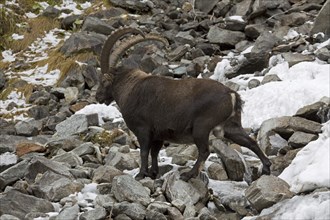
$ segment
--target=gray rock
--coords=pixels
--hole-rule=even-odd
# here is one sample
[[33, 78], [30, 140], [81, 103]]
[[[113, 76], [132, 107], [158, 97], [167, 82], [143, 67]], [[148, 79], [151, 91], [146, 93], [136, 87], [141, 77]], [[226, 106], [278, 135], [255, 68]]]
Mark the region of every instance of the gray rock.
[[222, 180], [220, 181], [228, 180], [228, 176], [225, 169], [223, 163], [222, 165], [221, 159], [219, 162], [215, 162], [210, 165], [207, 170], [207, 171], [209, 178], [216, 180]]
[[150, 203], [147, 208], [147, 210], [150, 210], [155, 211], [159, 213], [165, 214], [170, 206], [170, 205], [171, 204], [158, 201], [156, 201], [151, 203]]
[[227, 175], [230, 180], [240, 181], [243, 180], [244, 175], [245, 171], [245, 167], [243, 162], [241, 158], [236, 151], [229, 147], [223, 142], [219, 139], [216, 139], [212, 141], [212, 146], [214, 150], [223, 163], [226, 170]]
[[[29, 116], [35, 119], [35, 120], [39, 120], [45, 118], [49, 116], [49, 107], [47, 106], [34, 106], [32, 107], [28, 110], [28, 112]], [[41, 99], [37, 100], [40, 101], [40, 100]]]
[[244, 32], [248, 38], [255, 39], [257, 39], [263, 32], [271, 30], [265, 25], [263, 24], [250, 24], [246, 26]]
[[112, 185], [112, 190], [111, 190], [115, 197], [119, 202], [127, 201], [132, 202], [136, 202], [146, 206], [151, 202], [150, 193], [145, 187], [143, 187], [141, 183], [135, 180], [132, 176], [126, 175], [120, 175], [122, 176], [117, 176], [113, 178]]
[[124, 170], [131, 170], [139, 167], [139, 165], [138, 163], [132, 155], [130, 154], [123, 153], [116, 151], [110, 149], [109, 153], [108, 154], [104, 160], [105, 165], [108, 165], [113, 166], [118, 169], [123, 171]]
[[1, 90], [5, 87], [6, 81], [6, 79], [3, 71], [1, 69], [0, 71], [0, 90]]
[[113, 199], [110, 195], [106, 194], [108, 195], [97, 195], [97, 196], [94, 201], [94, 205], [96, 206], [100, 206], [104, 208], [108, 211], [112, 211], [111, 210], [116, 202], [114, 198]]
[[189, 182], [185, 182], [181, 180], [178, 172], [173, 172], [165, 177], [165, 181], [163, 185], [163, 189], [168, 200], [169, 201], [171, 202], [178, 199], [182, 201], [187, 205], [193, 205], [195, 204], [202, 199], [206, 195], [201, 195], [201, 194], [198, 189], [197, 189]]
[[153, 220], [155, 219], [159, 220], [157, 219], [162, 220], [167, 220], [166, 216], [163, 214], [153, 210], [147, 210], [146, 215], [146, 220]]
[[77, 147], [72, 150], [71, 152], [79, 156], [83, 156], [89, 154], [94, 154], [95, 148], [94, 149], [94, 144], [91, 142], [87, 142], [85, 143], [84, 143]]
[[88, 123], [86, 115], [78, 114], [74, 114], [76, 115], [73, 115], [69, 118], [62, 122], [56, 125], [56, 132], [55, 136], [63, 138], [64, 137], [68, 137], [75, 134], [79, 134], [87, 131], [88, 129]]
[[207, 39], [208, 39], [210, 43], [216, 43], [221, 45], [225, 45], [234, 46], [239, 42], [245, 39], [245, 34], [241, 32], [237, 31], [232, 31], [220, 28], [216, 26], [212, 26], [209, 31], [207, 35]]
[[275, 155], [279, 149], [273, 149], [269, 139], [272, 134], [277, 133], [287, 135], [293, 134], [296, 131], [300, 131], [313, 134], [317, 134], [321, 132], [321, 126], [319, 123], [302, 118], [298, 117], [282, 116], [284, 117], [274, 118], [267, 120], [262, 123], [258, 134], [258, 138], [260, 145], [261, 149], [268, 155]]
[[77, 182], [70, 178], [65, 177], [61, 175], [55, 173], [51, 171], [46, 171], [41, 177], [40, 176], [32, 186], [31, 184], [31, 188], [35, 196], [46, 199], [50, 201], [57, 202], [61, 199], [72, 194], [76, 192], [79, 192], [83, 188], [83, 184]]
[[48, 6], [42, 13], [43, 16], [51, 18], [55, 18], [59, 16], [61, 12], [59, 9], [55, 8], [52, 6]]
[[238, 205], [243, 208], [248, 206], [249, 205], [244, 193], [248, 186], [246, 182], [228, 181], [219, 181], [215, 182], [210, 182], [209, 187], [213, 189], [214, 198], [218, 200], [218, 205], [216, 202], [215, 205], [220, 208], [222, 208], [219, 206], [224, 206], [232, 208], [234, 210], [236, 210]]
[[289, 14], [281, 16], [280, 21], [282, 26], [286, 26], [295, 27], [304, 24], [308, 18], [306, 14], [307, 13], [301, 12], [294, 12]]
[[227, 14], [227, 16], [236, 15], [243, 16], [247, 16], [249, 12], [251, 9], [252, 5], [254, 1], [250, 0], [243, 0], [245, 1], [241, 1], [235, 4]]
[[85, 82], [90, 89], [97, 85], [97, 84], [99, 81], [98, 77], [98, 73], [96, 69], [93, 65], [84, 65], [82, 66], [81, 67], [81, 72], [84, 78]]
[[83, 164], [83, 160], [79, 156], [74, 153], [70, 152], [65, 152], [65, 153], [55, 156], [50, 160], [56, 161], [61, 163], [65, 163], [71, 166], [71, 168], [78, 167], [76, 166], [81, 166]]
[[183, 201], [179, 199], [176, 199], [172, 201], [171, 204], [175, 207], [181, 212], [183, 212], [186, 206], [186, 205]]
[[153, 7], [153, 3], [149, 1], [140, 1], [122, 0], [110, 0], [110, 3], [115, 6], [130, 10], [139, 11], [148, 11]]
[[244, 31], [245, 28], [247, 24], [246, 21], [236, 20], [238, 19], [233, 19], [230, 17], [228, 17], [224, 19], [225, 21], [225, 29], [233, 31]]
[[78, 216], [79, 212], [79, 208], [78, 204], [76, 204], [70, 207], [64, 207], [60, 212], [55, 218], [55, 220], [76, 220]]
[[88, 16], [84, 21], [84, 22], [81, 29], [83, 31], [89, 31], [105, 35], [110, 35], [114, 29], [112, 26], [96, 17]]
[[219, 1], [217, 0], [198, 0], [194, 1], [195, 3], [195, 8], [202, 12], [206, 13], [206, 14], [210, 13], [215, 6]]
[[271, 75], [266, 75], [261, 82], [262, 85], [266, 84], [266, 83], [278, 81], [283, 81], [275, 74], [269, 74]]
[[283, 53], [282, 55], [285, 60], [289, 63], [289, 67], [290, 67], [298, 63], [306, 61], [313, 61], [315, 60], [314, 56], [310, 55], [308, 55], [297, 53], [293, 53], [289, 52], [287, 53]]
[[0, 212], [3, 216], [3, 214], [7, 214], [12, 215], [19, 218], [20, 219], [24, 219], [24, 218], [28, 213], [33, 212], [41, 212], [45, 213], [54, 211], [54, 207], [53, 207], [52, 203], [44, 199], [41, 199], [30, 195], [24, 194], [16, 190], [10, 190], [6, 192], [5, 192], [0, 195]]
[[[142, 220], [145, 218], [146, 214], [146, 208], [142, 205], [139, 203], [131, 203], [124, 201], [125, 202], [117, 203], [115, 204], [113, 208], [113, 214], [116, 216], [120, 214], [124, 214], [130, 218], [134, 220]], [[125, 218], [121, 218], [119, 219], [123, 219]]]
[[318, 33], [321, 32], [325, 34], [325, 39], [328, 39], [330, 36], [330, 28], [328, 24], [329, 17], [330, 13], [330, 1], [326, 1], [321, 9], [318, 14], [313, 25], [313, 27], [310, 33], [310, 35], [313, 35]]
[[275, 204], [280, 201], [293, 197], [294, 195], [289, 189], [290, 187], [285, 181], [277, 177], [273, 176], [269, 176], [263, 175], [262, 177], [252, 183], [249, 187], [245, 192], [247, 198], [253, 206], [253, 207], [259, 211], [265, 208], [267, 208]]
[[69, 39], [66, 40], [60, 50], [65, 56], [70, 56], [76, 53], [85, 52], [93, 52], [96, 54], [100, 55], [103, 44], [107, 36], [91, 32], [78, 32], [73, 34], [72, 34]]
[[290, 165], [292, 161], [296, 156], [296, 154], [302, 149], [300, 148], [293, 150], [288, 150], [285, 154], [285, 155], [280, 154], [272, 160], [271, 173], [276, 176], [278, 176], [282, 173], [284, 169]]
[[326, 48], [323, 47], [323, 48], [318, 49], [315, 53], [316, 57], [321, 60], [324, 61], [328, 61], [330, 58], [330, 51]]
[[111, 183], [114, 177], [116, 176], [123, 175], [124, 173], [116, 168], [115, 167], [106, 165], [107, 166], [101, 166], [94, 170], [92, 176], [92, 181], [98, 183]]
[[185, 219], [195, 217], [197, 213], [197, 211], [195, 207], [195, 206], [188, 204], [185, 209], [183, 213], [183, 216]]
[[186, 45], [184, 44], [189, 44], [192, 48], [196, 43], [195, 39], [190, 33], [190, 31], [184, 31], [180, 32], [182, 31], [178, 32], [176, 36], [175, 37], [175, 41], [179, 43], [179, 45], [181, 44]]
[[0, 220], [21, 220], [17, 217], [12, 215], [6, 214], [4, 214], [0, 216]]
[[30, 160], [23, 160], [0, 173], [0, 190], [3, 190], [6, 186], [15, 182], [18, 180], [23, 178], [28, 169], [29, 161]]
[[38, 124], [34, 123], [32, 123], [34, 119], [30, 119], [23, 121], [19, 121], [15, 126], [16, 131], [17, 135], [28, 136], [35, 136], [37, 135], [39, 131], [39, 127]]
[[178, 220], [184, 220], [184, 218], [180, 211], [176, 208], [174, 207], [170, 207], [168, 210], [168, 216], [169, 218], [175, 220], [173, 219]]
[[107, 217], [107, 213], [105, 208], [101, 207], [96, 207], [95, 209], [91, 210], [88, 211], [83, 213], [79, 216], [79, 220], [102, 220], [106, 218]]
[[258, 87], [260, 85], [260, 81], [257, 79], [251, 79], [248, 83], [248, 88], [251, 89]]
[[295, 149], [295, 148], [299, 148], [303, 147], [309, 143], [310, 142], [317, 139], [319, 135], [311, 134], [299, 131], [295, 131], [292, 136], [289, 138], [288, 142], [291, 147]]
[[323, 123], [329, 120], [330, 118], [330, 98], [328, 97], [326, 97], [324, 98], [318, 102], [312, 103], [314, 104], [307, 105], [299, 109], [295, 115], [296, 116], [297, 116], [321, 123]]
[[28, 182], [34, 182], [36, 176], [45, 173], [46, 171], [50, 171], [68, 178], [72, 178], [72, 174], [70, 172], [68, 167], [58, 162], [50, 160], [44, 157], [34, 157], [31, 161], [25, 176]]

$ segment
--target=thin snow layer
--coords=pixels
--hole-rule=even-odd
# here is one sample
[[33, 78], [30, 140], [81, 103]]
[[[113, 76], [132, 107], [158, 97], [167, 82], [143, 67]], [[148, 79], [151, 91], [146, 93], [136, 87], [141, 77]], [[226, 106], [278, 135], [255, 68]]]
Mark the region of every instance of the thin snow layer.
[[317, 140], [311, 142], [302, 149], [297, 155], [292, 162], [282, 173], [279, 177], [287, 182], [290, 186], [290, 190], [296, 193], [299, 193], [313, 190], [318, 188], [325, 187], [330, 188], [330, 121], [329, 121], [323, 125], [322, 132]]
[[251, 127], [255, 129], [260, 127], [261, 123], [266, 120], [271, 118], [283, 116], [290, 116], [295, 114], [298, 109], [312, 103], [319, 101], [322, 97], [330, 95], [329, 82], [330, 68], [330, 64], [320, 64], [316, 62], [302, 62], [295, 65], [290, 68], [287, 62], [284, 62], [277, 65], [270, 70], [268, 74], [276, 74], [280, 77], [282, 81], [275, 82], [271, 82], [253, 89], [240, 91], [241, 96], [245, 103], [243, 109], [242, 121], [243, 127]]
[[17, 155], [13, 153], [8, 152], [4, 152], [6, 153], [0, 154], [0, 166], [3, 166], [15, 164], [17, 163]]
[[330, 219], [330, 192], [328, 191], [326, 192], [319, 192], [303, 196], [296, 196], [290, 199], [285, 200], [280, 202], [269, 208], [263, 210], [257, 218], [257, 216], [253, 217], [246, 217], [242, 220], [256, 220], [258, 217], [267, 216], [274, 220], [294, 219], [299, 220], [326, 220]]
[[121, 114], [117, 108], [112, 104], [108, 106], [109, 105], [101, 104], [91, 104], [84, 107], [84, 108], [76, 112], [75, 114], [92, 114], [97, 113], [99, 118], [100, 125], [104, 124], [104, 122], [103, 118], [112, 119], [114, 123], [115, 122], [118, 122], [123, 121], [122, 115]]

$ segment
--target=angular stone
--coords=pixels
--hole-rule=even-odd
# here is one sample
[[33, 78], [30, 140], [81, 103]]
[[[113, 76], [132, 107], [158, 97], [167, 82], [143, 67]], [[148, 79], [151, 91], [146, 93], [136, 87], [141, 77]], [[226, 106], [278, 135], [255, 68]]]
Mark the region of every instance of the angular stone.
[[113, 166], [120, 170], [131, 170], [139, 167], [139, 164], [131, 154], [127, 154], [123, 153], [113, 150], [110, 149], [109, 153], [108, 154], [104, 160], [105, 165], [108, 165]]
[[196, 206], [190, 205], [188, 204], [185, 209], [183, 213], [183, 217], [186, 219], [195, 217], [197, 213], [197, 211], [195, 207]]
[[251, 79], [248, 83], [248, 88], [250, 89], [258, 87], [260, 85], [260, 81], [257, 79]]
[[266, 75], [261, 82], [261, 85], [263, 85], [270, 82], [281, 81], [283, 81], [275, 74], [269, 74], [271, 75]]
[[95, 209], [91, 210], [88, 211], [81, 214], [79, 218], [79, 220], [102, 220], [106, 218], [107, 217], [107, 213], [105, 208], [101, 207], [96, 207]]
[[186, 204], [189, 205], [193, 205], [197, 203], [204, 195], [201, 195], [199, 191], [190, 183], [181, 180], [178, 172], [174, 172], [168, 175], [167, 174], [165, 181], [163, 185], [163, 189], [168, 200], [171, 202], [178, 199], [182, 201]]
[[221, 160], [218, 162], [212, 163], [208, 168], [207, 170], [209, 178], [216, 180], [222, 180], [220, 181], [228, 180], [228, 176], [224, 167], [221, 161]]
[[321, 32], [325, 34], [325, 39], [328, 39], [330, 36], [330, 26], [329, 28], [328, 22], [330, 14], [330, 1], [326, 1], [323, 6], [321, 10], [319, 12], [316, 18], [314, 24], [313, 22], [313, 27], [310, 33], [311, 37], [313, 35]]
[[84, 21], [84, 22], [81, 28], [82, 31], [90, 31], [95, 32], [101, 34], [107, 35], [111, 34], [114, 29], [112, 26], [96, 17], [88, 16]]
[[12, 215], [19, 218], [20, 219], [25, 219], [25, 215], [31, 212], [41, 212], [45, 213], [54, 211], [54, 207], [53, 207], [52, 203], [44, 199], [41, 199], [30, 195], [24, 194], [16, 190], [10, 190], [6, 192], [5, 192], [0, 195], [0, 212], [3, 216], [3, 214], [7, 214]]
[[234, 46], [239, 42], [245, 39], [245, 34], [241, 32], [237, 31], [232, 31], [220, 28], [216, 26], [212, 26], [209, 31], [207, 35], [207, 39], [208, 39], [210, 43], [216, 43], [222, 45], [227, 45]]
[[223, 163], [226, 170], [227, 175], [230, 180], [240, 181], [243, 180], [244, 175], [245, 171], [245, 167], [243, 162], [241, 158], [236, 151], [227, 146], [226, 144], [219, 139], [216, 139], [212, 141], [212, 146], [216, 153]]
[[65, 152], [65, 153], [54, 156], [51, 160], [58, 162], [63, 163], [69, 164], [71, 167], [72, 168], [79, 166], [81, 166], [83, 164], [83, 160], [77, 155], [72, 152]]
[[311, 55], [307, 55], [299, 53], [293, 53], [289, 52], [287, 53], [283, 53], [282, 55], [285, 60], [289, 63], [289, 67], [290, 67], [298, 63], [306, 61], [314, 61], [315, 59], [315, 57]]
[[156, 201], [151, 203], [150, 203], [147, 208], [147, 210], [151, 210], [156, 211], [159, 213], [163, 213], [163, 214], [167, 212], [167, 211], [170, 206], [170, 205], [171, 204], [162, 202]]
[[31, 123], [30, 124], [31, 120], [28, 120], [24, 121], [19, 121], [15, 126], [16, 131], [17, 135], [28, 136], [34, 136], [38, 134], [38, 127], [35, 126], [35, 124]]
[[87, 51], [93, 52], [96, 54], [100, 55], [103, 44], [106, 39], [106, 36], [104, 35], [91, 32], [77, 32], [73, 34], [72, 34], [69, 39], [66, 40], [60, 50], [66, 57], [70, 56], [76, 53], [85, 52], [89, 52]]
[[104, 165], [106, 166], [101, 166], [94, 170], [92, 176], [92, 178], [93, 182], [100, 183], [111, 183], [114, 177], [117, 176], [125, 174], [121, 171], [112, 166]]
[[[296, 116], [297, 116], [321, 123], [327, 122], [326, 117], [327, 119], [326, 115], [330, 113], [326, 110], [330, 108], [330, 98], [328, 97], [326, 97], [324, 98], [317, 102], [309, 105], [307, 105], [299, 109], [295, 115]], [[321, 114], [322, 112], [326, 114], [323, 115]]]
[[139, 203], [130, 203], [126, 201], [123, 202], [115, 204], [113, 208], [113, 214], [116, 216], [120, 214], [124, 214], [134, 220], [142, 220], [145, 218], [146, 214], [146, 208], [142, 205]]
[[305, 132], [295, 131], [291, 137], [290, 137], [288, 141], [289, 145], [293, 147], [295, 150], [295, 148], [299, 148], [303, 147], [309, 143], [310, 142], [317, 139], [318, 137], [318, 135], [306, 133]]
[[69, 118], [62, 122], [56, 125], [56, 132], [55, 136], [63, 138], [63, 137], [67, 137], [72, 135], [82, 133], [87, 131], [88, 129], [88, 123], [86, 115], [78, 114], [74, 114], [76, 115], [73, 115]]
[[147, 210], [146, 215], [146, 220], [155, 220], [153, 219], [162, 220], [167, 220], [166, 216], [162, 213], [156, 212], [158, 211], [151, 210]]
[[170, 207], [168, 210], [168, 214], [169, 218], [175, 220], [173, 219], [178, 220], [184, 220], [184, 218], [182, 214], [178, 209], [174, 207]]
[[75, 206], [67, 207], [63, 208], [60, 212], [55, 218], [55, 220], [76, 220], [78, 216], [79, 212], [79, 208], [78, 204], [73, 205]]
[[17, 217], [12, 215], [6, 214], [4, 214], [0, 216], [0, 220], [21, 220]]
[[126, 201], [133, 202], [137, 202], [145, 206], [147, 206], [151, 201], [150, 195], [148, 190], [142, 186], [142, 184], [134, 179], [132, 176], [128, 175], [120, 175], [122, 176], [117, 176], [113, 178], [112, 185], [112, 190], [111, 190], [115, 197], [119, 202]]
[[299, 131], [313, 134], [317, 134], [321, 132], [321, 124], [303, 118], [297, 117], [284, 116], [282, 117], [274, 118], [267, 120], [262, 123], [258, 134], [258, 138], [260, 145], [261, 149], [268, 155], [273, 155], [277, 153], [277, 151], [273, 151], [270, 141], [270, 136], [274, 134], [274, 132], [279, 134], [288, 135], [292, 135], [295, 131]]
[[195, 8], [202, 12], [206, 13], [206, 14], [210, 13], [215, 6], [219, 1], [217, 0], [198, 0], [194, 1], [195, 3]]
[[71, 152], [79, 156], [83, 156], [89, 154], [94, 154], [95, 148], [94, 149], [94, 144], [91, 142], [87, 142], [85, 143], [84, 143], [77, 147], [72, 150]]
[[280, 201], [293, 197], [295, 195], [289, 189], [290, 187], [285, 181], [275, 176], [271, 176], [263, 175], [262, 177], [252, 183], [249, 187], [245, 192], [246, 197], [257, 210], [260, 211], [265, 208], [267, 208], [275, 204]]
[[21, 142], [16, 145], [16, 153], [18, 157], [20, 157], [28, 153], [33, 152], [43, 152], [47, 149], [44, 146], [37, 143], [25, 142]]
[[29, 163], [30, 163], [29, 160], [22, 160], [22, 161], [14, 165], [0, 173], [0, 190], [3, 190], [7, 185], [11, 184], [20, 179], [22, 179], [27, 171]]
[[42, 174], [46, 172], [47, 171], [51, 171], [57, 174], [64, 176], [68, 178], [72, 178], [72, 174], [70, 172], [68, 167], [58, 162], [50, 160], [44, 157], [34, 157], [31, 161], [25, 176], [28, 182], [34, 182], [35, 179], [38, 174]]
[[50, 201], [57, 202], [61, 199], [75, 193], [76, 192], [80, 192], [84, 185], [71, 179], [58, 174], [54, 173], [51, 171], [47, 171], [40, 177], [39, 177], [33, 185], [31, 185], [32, 190], [34, 195], [38, 196], [37, 197], [46, 199]]
[[111, 210], [116, 202], [116, 200], [107, 194], [108, 195], [97, 195], [97, 196], [94, 201], [94, 205], [96, 206], [100, 206], [104, 208], [108, 211], [112, 211]]

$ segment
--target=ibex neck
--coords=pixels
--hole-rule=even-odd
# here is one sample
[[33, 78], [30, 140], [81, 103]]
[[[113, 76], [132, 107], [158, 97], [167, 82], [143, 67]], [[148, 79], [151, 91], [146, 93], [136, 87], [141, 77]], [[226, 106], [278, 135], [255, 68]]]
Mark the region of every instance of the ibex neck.
[[121, 72], [121, 71], [117, 72], [114, 76], [114, 80], [112, 85], [114, 98], [120, 108], [122, 108], [133, 89], [139, 82], [147, 77], [151, 76], [150, 75], [138, 69], [133, 69], [125, 71]]

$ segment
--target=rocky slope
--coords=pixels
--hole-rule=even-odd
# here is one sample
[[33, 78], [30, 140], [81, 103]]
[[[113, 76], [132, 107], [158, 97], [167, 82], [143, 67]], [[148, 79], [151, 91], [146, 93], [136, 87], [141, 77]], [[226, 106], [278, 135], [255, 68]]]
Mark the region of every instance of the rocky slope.
[[[116, 0], [83, 2], [79, 1], [53, 1], [37, 3], [30, 8], [19, 8], [23, 1], [6, 1], [1, 6], [2, 13], [24, 17], [14, 30], [1, 29], [7, 43], [3, 47], [0, 75], [1, 100], [0, 105], [0, 220], [11, 219], [240, 219], [268, 219], [281, 215], [281, 207], [294, 206], [296, 200], [311, 202], [315, 200], [329, 204], [329, 178], [325, 177], [325, 183], [310, 184], [306, 189], [295, 189], [285, 181], [285, 175], [278, 177], [297, 155], [301, 151], [312, 142], [326, 140], [329, 129], [324, 125], [330, 118], [330, 106], [329, 95], [299, 109], [291, 116], [269, 118], [246, 129], [258, 140], [261, 147], [273, 162], [271, 176], [260, 176], [260, 162], [251, 152], [237, 145], [210, 137], [212, 153], [199, 177], [186, 182], [179, 179], [179, 173], [193, 164], [198, 153], [196, 147], [170, 144], [162, 150], [159, 157], [161, 177], [155, 180], [147, 179], [137, 181], [133, 178], [140, 164], [138, 145], [133, 134], [129, 131], [114, 105], [109, 107], [93, 105], [100, 72], [98, 58], [104, 41], [112, 31], [122, 26], [140, 27], [143, 31], [159, 33], [170, 41], [169, 53], [148, 45], [140, 45], [133, 50], [123, 63], [134, 63], [144, 70], [156, 74], [175, 78], [198, 77], [217, 79], [238, 92], [252, 90], [283, 79], [270, 70], [283, 60], [291, 67], [302, 62], [315, 62], [329, 69], [330, 55], [330, 30], [328, 24], [330, 0], [290, 0], [270, 1], [248, 0], [237, 1], [221, 0], [198, 0], [190, 1], [178, 0], [122, 1]], [[113, 115], [86, 113], [88, 106], [92, 108], [104, 108]], [[37, 34], [37, 29], [43, 29], [43, 33]], [[330, 213], [320, 213], [324, 216], [330, 217]]]

